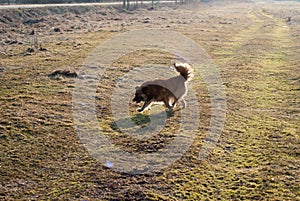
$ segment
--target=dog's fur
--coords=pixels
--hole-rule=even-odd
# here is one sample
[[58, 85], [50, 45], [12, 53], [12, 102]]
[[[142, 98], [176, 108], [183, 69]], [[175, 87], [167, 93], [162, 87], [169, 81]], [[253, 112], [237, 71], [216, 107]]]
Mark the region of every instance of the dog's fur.
[[177, 102], [182, 102], [182, 107], [185, 108], [187, 103], [183, 100], [187, 92], [187, 87], [186, 82], [191, 81], [194, 75], [193, 70], [189, 64], [185, 63], [174, 63], [175, 70], [180, 73], [180, 75], [167, 79], [158, 79], [150, 81], [145, 82], [140, 86], [136, 87], [136, 91], [135, 96], [133, 99], [134, 102], [139, 103], [144, 100], [144, 105], [136, 111], [141, 112], [150, 107], [153, 102], [163, 102], [168, 109], [171, 110], [176, 106]]

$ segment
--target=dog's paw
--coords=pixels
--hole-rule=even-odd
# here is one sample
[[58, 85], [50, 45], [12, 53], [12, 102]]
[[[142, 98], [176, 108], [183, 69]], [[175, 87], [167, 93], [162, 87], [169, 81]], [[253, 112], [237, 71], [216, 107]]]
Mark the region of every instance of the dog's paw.
[[144, 110], [142, 108], [138, 108], [137, 110], [138, 112], [142, 112]]
[[167, 111], [166, 114], [167, 112], [167, 117], [173, 117], [174, 115], [174, 110], [172, 108], [171, 110], [167, 110]]
[[181, 104], [182, 102], [181, 109], [185, 109], [187, 105], [186, 101], [184, 99], [183, 101], [182, 99]]

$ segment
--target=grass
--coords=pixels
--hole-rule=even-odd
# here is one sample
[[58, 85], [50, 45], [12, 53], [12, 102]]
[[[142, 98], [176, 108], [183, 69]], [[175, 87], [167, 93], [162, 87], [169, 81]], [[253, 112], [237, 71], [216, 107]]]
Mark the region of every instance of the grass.
[[[27, 55], [23, 54], [27, 48], [32, 46], [31, 42], [20, 44], [2, 46], [0, 67], [5, 68], [0, 74], [0, 110], [1, 114], [0, 125], [1, 156], [0, 163], [0, 198], [7, 200], [200, 200], [300, 200], [299, 173], [300, 164], [299, 157], [299, 72], [295, 67], [298, 55], [294, 50], [300, 38], [296, 36], [299, 24], [287, 24], [282, 16], [295, 11], [293, 3], [288, 3], [283, 7], [267, 3], [263, 5], [264, 9], [256, 8], [258, 4], [242, 3], [235, 5], [217, 5], [188, 10], [181, 8], [161, 8], [155, 11], [139, 10], [130, 14], [118, 13], [122, 20], [113, 20], [109, 12], [116, 12], [106, 8], [107, 18], [102, 20], [101, 31], [92, 29], [79, 31], [47, 34], [41, 34], [39, 40], [47, 51], [36, 51]], [[179, 31], [192, 38], [204, 47], [218, 66], [226, 88], [228, 109], [225, 127], [215, 148], [206, 159], [200, 161], [198, 158], [202, 143], [208, 129], [211, 116], [210, 96], [206, 87], [200, 78], [195, 77], [194, 89], [199, 100], [200, 124], [193, 143], [182, 157], [170, 166], [155, 172], [139, 175], [122, 174], [109, 169], [89, 155], [76, 133], [72, 115], [72, 95], [74, 88], [74, 78], [58, 77], [52, 80], [47, 76], [55, 70], [67, 68], [78, 70], [90, 52], [105, 40], [116, 34], [113, 30], [123, 31], [148, 26], [162, 28], [168, 24], [172, 30]], [[110, 106], [111, 92], [119, 78], [134, 68], [152, 64], [168, 66], [174, 61], [174, 56], [164, 52], [146, 50], [126, 55], [118, 60], [109, 68], [99, 84], [96, 95], [97, 112], [99, 123], [108, 139], [126, 151], [134, 153], [152, 153], [162, 149], [174, 139], [173, 133], [179, 132], [180, 113], [167, 117], [165, 127], [154, 136], [146, 138], [136, 138], [120, 132], [119, 126], [123, 121], [132, 120], [137, 126], [146, 126], [151, 123], [149, 113], [140, 114], [135, 111], [137, 105], [129, 104], [130, 119], [115, 119]], [[88, 12], [73, 19], [88, 17], [94, 23], [92, 14]], [[142, 23], [146, 15], [150, 19], [150, 23]], [[118, 27], [121, 22], [125, 25], [123, 30]], [[131, 132], [136, 128], [128, 127], [126, 131]], [[158, 112], [165, 112], [160, 107]], [[33, 28], [24, 26], [25, 30]], [[155, 72], [159, 78], [160, 73]]]

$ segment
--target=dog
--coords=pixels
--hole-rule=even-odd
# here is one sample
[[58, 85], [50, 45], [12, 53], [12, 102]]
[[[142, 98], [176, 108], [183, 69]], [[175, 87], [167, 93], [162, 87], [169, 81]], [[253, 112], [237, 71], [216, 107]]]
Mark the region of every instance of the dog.
[[135, 95], [132, 101], [136, 103], [144, 102], [143, 106], [136, 111], [142, 112], [146, 109], [150, 108], [153, 103], [158, 102], [163, 102], [168, 109], [172, 111], [175, 106], [176, 106], [178, 102], [182, 102], [182, 108], [186, 108], [186, 102], [184, 99], [187, 93], [187, 82], [191, 81], [194, 76], [194, 71], [190, 65], [186, 63], [174, 63], [174, 68], [175, 66], [176, 71], [180, 73], [180, 75], [166, 79], [158, 79], [144, 82], [141, 86], [136, 87]]

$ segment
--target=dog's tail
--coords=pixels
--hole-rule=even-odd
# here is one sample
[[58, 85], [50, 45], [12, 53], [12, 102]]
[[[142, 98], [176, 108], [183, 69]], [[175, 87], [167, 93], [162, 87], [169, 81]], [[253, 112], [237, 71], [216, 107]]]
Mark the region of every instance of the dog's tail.
[[184, 77], [187, 81], [191, 81], [194, 76], [194, 71], [193, 69], [189, 64], [185, 63], [174, 63], [174, 66], [178, 73], [179, 71], [180, 75]]

